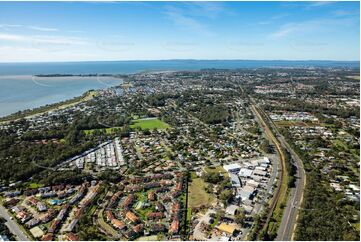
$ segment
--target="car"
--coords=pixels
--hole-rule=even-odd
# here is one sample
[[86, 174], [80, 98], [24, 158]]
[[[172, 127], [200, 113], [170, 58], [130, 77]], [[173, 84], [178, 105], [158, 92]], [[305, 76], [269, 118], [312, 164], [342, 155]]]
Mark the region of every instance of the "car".
[[15, 218], [11, 217], [10, 216], [10, 220], [13, 220]]

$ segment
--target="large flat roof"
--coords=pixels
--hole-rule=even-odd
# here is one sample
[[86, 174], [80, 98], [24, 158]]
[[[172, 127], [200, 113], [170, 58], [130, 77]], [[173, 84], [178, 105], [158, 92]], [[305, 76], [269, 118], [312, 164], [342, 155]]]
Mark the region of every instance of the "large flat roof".
[[238, 175], [242, 177], [248, 177], [252, 175], [253, 171], [253, 170], [245, 168], [243, 168], [239, 171]]
[[234, 163], [235, 164], [224, 165], [223, 168], [228, 171], [228, 170], [239, 169], [242, 167], [238, 164]]

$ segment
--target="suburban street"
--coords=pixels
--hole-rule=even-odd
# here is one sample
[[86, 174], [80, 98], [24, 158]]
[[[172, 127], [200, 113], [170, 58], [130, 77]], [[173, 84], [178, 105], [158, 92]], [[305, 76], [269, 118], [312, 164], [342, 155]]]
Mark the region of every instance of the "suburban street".
[[22, 241], [28, 241], [30, 240], [25, 233], [21, 230], [19, 226], [15, 221], [10, 219], [10, 216], [6, 209], [2, 206], [0, 204], [0, 216], [6, 219], [7, 222], [5, 224], [14, 235], [16, 236], [17, 240]]

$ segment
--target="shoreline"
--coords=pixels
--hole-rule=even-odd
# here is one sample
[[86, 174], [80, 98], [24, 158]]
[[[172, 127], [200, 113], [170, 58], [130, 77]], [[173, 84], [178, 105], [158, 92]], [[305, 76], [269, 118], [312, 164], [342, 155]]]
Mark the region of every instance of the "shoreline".
[[97, 76], [84, 76], [68, 74], [65, 76], [51, 76], [37, 77], [34, 75], [0, 75], [0, 87], [2, 91], [0, 89], [0, 106], [4, 107], [0, 116], [0, 123], [7, 121], [17, 120], [17, 117], [27, 117], [35, 113], [39, 113], [35, 110], [50, 110], [54, 107], [62, 106], [70, 102], [78, 100], [91, 90], [100, 90], [109, 87], [119, 85], [122, 83], [124, 78], [118, 77], [114, 75], [98, 75], [102, 78], [109, 78], [110, 80], [103, 81], [97, 79]]
[[[51, 104], [47, 104], [47, 105], [34, 108], [28, 111], [30, 113], [28, 114], [27, 115], [27, 110], [24, 110], [16, 112], [6, 116], [0, 117], [0, 123], [1, 125], [9, 123], [18, 121], [24, 118], [31, 118], [52, 111], [64, 109], [86, 101], [90, 100], [96, 96], [97, 92], [96, 90], [88, 90], [80, 96], [77, 96], [67, 100], [58, 102]], [[13, 116], [20, 116], [18, 117], [11, 117]], [[16, 114], [19, 113], [18, 115]]]

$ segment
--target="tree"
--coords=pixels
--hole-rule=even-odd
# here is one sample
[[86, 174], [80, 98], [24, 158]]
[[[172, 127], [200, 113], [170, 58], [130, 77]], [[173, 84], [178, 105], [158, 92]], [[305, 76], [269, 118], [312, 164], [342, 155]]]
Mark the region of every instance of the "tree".
[[266, 139], [261, 143], [260, 148], [262, 150], [266, 153], [271, 153], [272, 151], [269, 141]]
[[244, 211], [242, 210], [243, 211], [239, 211], [235, 216], [235, 222], [243, 226], [244, 225], [245, 215]]
[[222, 178], [219, 173], [215, 172], [205, 172], [203, 176], [203, 179], [207, 182], [214, 184], [215, 184], [219, 183], [222, 179]]
[[220, 198], [225, 205], [227, 204], [229, 200], [233, 197], [233, 192], [231, 190], [227, 189], [227, 190], [222, 191], [220, 195]]

